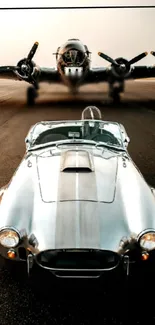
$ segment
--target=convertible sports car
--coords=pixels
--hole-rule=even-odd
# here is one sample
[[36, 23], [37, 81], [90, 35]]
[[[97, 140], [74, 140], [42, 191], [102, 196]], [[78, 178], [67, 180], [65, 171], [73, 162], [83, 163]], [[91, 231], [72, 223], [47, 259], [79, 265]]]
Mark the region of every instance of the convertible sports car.
[[[155, 258], [155, 200], [154, 191], [146, 182], [138, 169], [133, 162], [127, 150], [129, 139], [123, 125], [113, 122], [100, 120], [101, 114], [96, 120], [92, 108], [85, 108], [81, 120], [55, 121], [48, 121], [40, 122], [31, 127], [26, 138], [26, 153], [20, 165], [8, 185], [1, 189], [0, 196], [0, 251], [1, 259], [8, 263], [18, 262], [18, 267], [23, 261], [28, 275], [32, 278], [33, 271], [36, 267], [50, 275], [51, 278], [87, 278], [104, 279], [105, 274], [111, 275], [115, 273], [123, 275], [127, 278], [137, 269], [141, 272], [146, 269], [153, 270]], [[88, 111], [92, 118], [86, 120]]]

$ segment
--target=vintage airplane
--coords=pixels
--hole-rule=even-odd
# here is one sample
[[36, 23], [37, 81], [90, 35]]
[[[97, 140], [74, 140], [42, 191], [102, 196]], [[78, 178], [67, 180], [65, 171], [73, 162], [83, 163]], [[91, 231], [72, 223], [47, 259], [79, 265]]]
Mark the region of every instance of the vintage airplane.
[[[0, 79], [8, 79], [23, 80], [32, 85], [27, 90], [27, 105], [34, 105], [38, 92], [40, 82], [57, 83], [62, 83], [68, 86], [72, 94], [75, 94], [80, 86], [85, 84], [103, 82], [109, 82], [109, 95], [115, 102], [119, 102], [120, 98], [120, 93], [124, 91], [124, 80], [129, 79], [133, 79], [155, 77], [155, 66], [132, 66], [132, 65], [145, 57], [149, 53], [144, 52], [130, 60], [122, 58], [113, 59], [102, 52], [98, 52], [98, 55], [102, 58], [111, 63], [111, 65], [107, 67], [102, 67], [92, 68], [90, 62], [91, 64], [90, 53], [86, 45], [85, 45], [78, 39], [69, 39], [66, 43], [59, 47], [55, 53], [56, 57], [56, 68], [45, 68], [37, 66], [32, 60], [38, 46], [38, 42], [35, 42], [27, 57], [19, 61], [16, 66], [0, 66]], [[150, 53], [155, 56], [155, 51]]]

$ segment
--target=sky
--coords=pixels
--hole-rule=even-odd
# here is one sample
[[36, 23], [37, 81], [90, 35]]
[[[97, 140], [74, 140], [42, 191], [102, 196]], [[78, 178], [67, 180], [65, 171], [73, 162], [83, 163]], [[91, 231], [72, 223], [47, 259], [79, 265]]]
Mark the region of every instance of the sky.
[[[32, 46], [35, 41], [39, 41], [39, 46], [34, 58], [34, 61], [41, 66], [55, 66], [55, 56], [51, 54], [56, 51], [57, 47], [64, 43], [69, 38], [78, 38], [87, 45], [92, 54], [92, 66], [106, 66], [109, 64], [97, 55], [99, 50], [114, 58], [122, 56], [129, 59], [145, 51], [155, 50], [155, 8], [153, 9], [89, 9], [78, 10], [74, 9], [70, 10], [9, 10], [0, 10], [0, 40], [1, 44], [0, 59], [0, 65], [15, 65], [19, 60], [27, 55]], [[155, 5], [155, 0], [120, 0], [99, 1], [87, 0], [64, 0], [57, 0], [57, 2], [53, 2], [53, 6], [83, 6], [90, 5], [94, 6], [101, 5]], [[52, 6], [52, 0], [19, 0], [0, 0], [0, 7], [33, 6]], [[155, 64], [155, 58], [151, 54], [137, 63], [141, 65], [150, 64]]]

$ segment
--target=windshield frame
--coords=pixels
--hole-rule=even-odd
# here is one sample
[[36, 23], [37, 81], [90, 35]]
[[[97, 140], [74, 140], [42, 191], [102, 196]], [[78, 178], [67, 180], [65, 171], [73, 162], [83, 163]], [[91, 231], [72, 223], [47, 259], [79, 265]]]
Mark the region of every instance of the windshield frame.
[[[32, 126], [29, 131], [26, 138], [25, 139], [26, 146], [28, 151], [31, 151], [51, 146], [56, 146], [60, 144], [60, 143], [65, 145], [66, 144], [81, 144], [97, 145], [95, 146], [102, 145], [111, 148], [116, 148], [116, 150], [126, 150], [124, 143], [124, 139], [123, 139], [125, 135], [127, 136], [126, 132], [123, 126], [117, 122], [109, 121], [97, 120], [93, 120], [87, 119], [89, 120], [75, 120], [43, 121], [39, 122]], [[116, 126], [117, 126], [119, 133], [119, 141], [122, 141], [121, 142], [120, 146], [114, 145], [115, 144], [99, 141], [97, 141], [89, 139], [84, 139], [72, 138], [64, 140], [53, 141], [41, 144], [35, 144], [36, 141], [40, 134], [48, 130], [61, 126], [61, 127], [78, 125], [82, 127], [83, 126], [83, 122], [88, 122], [93, 123], [95, 122], [106, 125], [110, 124]], [[37, 128], [38, 127], [43, 127], [44, 129], [43, 131], [38, 133], [36, 132]], [[35, 131], [37, 135], [35, 138]], [[113, 135], [115, 134], [111, 132]]]

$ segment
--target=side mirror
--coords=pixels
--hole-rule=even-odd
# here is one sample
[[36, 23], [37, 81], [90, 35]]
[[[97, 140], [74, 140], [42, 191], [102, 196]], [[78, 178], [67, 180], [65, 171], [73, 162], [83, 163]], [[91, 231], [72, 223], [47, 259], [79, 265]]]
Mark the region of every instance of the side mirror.
[[28, 149], [30, 145], [30, 140], [27, 138], [25, 138], [25, 141], [26, 149]]
[[129, 142], [130, 144], [130, 139], [127, 135], [124, 140], [124, 144], [127, 149]]
[[151, 186], [151, 190], [154, 196], [155, 196], [155, 188], [152, 188]]

